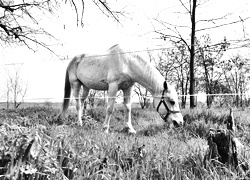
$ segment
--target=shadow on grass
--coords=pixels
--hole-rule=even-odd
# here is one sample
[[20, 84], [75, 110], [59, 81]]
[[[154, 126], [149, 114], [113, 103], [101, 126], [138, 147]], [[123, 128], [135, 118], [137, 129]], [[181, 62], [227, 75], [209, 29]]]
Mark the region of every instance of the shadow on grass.
[[169, 127], [168, 125], [158, 125], [152, 124], [141, 130], [137, 131], [137, 133], [135, 134], [129, 132], [129, 128], [127, 127], [119, 128], [114, 130], [114, 132], [119, 133], [126, 135], [130, 135], [131, 137], [131, 135], [142, 136], [154, 136], [160, 133], [161, 133], [166, 130], [170, 128]]

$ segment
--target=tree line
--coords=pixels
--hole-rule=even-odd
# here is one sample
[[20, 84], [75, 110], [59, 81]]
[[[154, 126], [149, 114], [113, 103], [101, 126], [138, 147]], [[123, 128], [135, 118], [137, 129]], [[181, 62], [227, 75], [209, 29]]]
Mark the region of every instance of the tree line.
[[[232, 105], [239, 107], [249, 105], [249, 98], [247, 94], [249, 90], [250, 72], [250, 65], [247, 58], [243, 57], [239, 54], [233, 55], [230, 57], [226, 57], [222, 56], [229, 50], [230, 44], [224, 37], [219, 44], [212, 44], [209, 34], [205, 34], [198, 39], [197, 38], [195, 44], [197, 48], [195, 54], [195, 67], [196, 81], [195, 86], [196, 92], [204, 92], [206, 95], [206, 104], [209, 109], [214, 104], [219, 106]], [[190, 54], [187, 50], [185, 44], [181, 42], [175, 44], [175, 48], [170, 50], [161, 52], [158, 56], [158, 69], [167, 77], [165, 78], [174, 83], [177, 82], [177, 88], [180, 94], [185, 96], [180, 96], [181, 100], [181, 104], [182, 108], [185, 108], [187, 104], [188, 90], [190, 82], [189, 73], [190, 73], [189, 62]], [[236, 95], [229, 96], [226, 94], [234, 94]], [[219, 94], [221, 95], [214, 95]]]

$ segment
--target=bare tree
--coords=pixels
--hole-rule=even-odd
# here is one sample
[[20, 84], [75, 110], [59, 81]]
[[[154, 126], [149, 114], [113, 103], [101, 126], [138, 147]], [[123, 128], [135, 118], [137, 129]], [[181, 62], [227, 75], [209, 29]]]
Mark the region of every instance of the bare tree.
[[[178, 0], [184, 12], [180, 10], [179, 12], [175, 12], [175, 16], [177, 14], [187, 16], [190, 20], [190, 25], [186, 25], [175, 23], [170, 23], [163, 20], [159, 19], [159, 17], [155, 18], [156, 22], [162, 26], [161, 28], [154, 29], [154, 32], [158, 34], [161, 39], [176, 43], [182, 41], [186, 45], [188, 50], [190, 54], [190, 61], [189, 65], [190, 71], [189, 79], [190, 83], [189, 91], [190, 95], [190, 106], [191, 108], [195, 107], [195, 100], [194, 96], [192, 96], [195, 92], [195, 57], [196, 49], [195, 41], [197, 32], [201, 33], [204, 31], [219, 28], [225, 26], [227, 26], [238, 23], [243, 23], [243, 31], [244, 29], [244, 24], [250, 17], [250, 16], [245, 17], [241, 17], [237, 20], [233, 19], [231, 21], [223, 22], [226, 18], [228, 19], [233, 13], [230, 12], [220, 17], [207, 19], [199, 19], [196, 12], [198, 8], [205, 4], [209, 1], [197, 0], [192, 0], [186, 1], [182, 0]], [[242, 46], [249, 46], [249, 39], [244, 38], [243, 40], [231, 40], [234, 44]], [[197, 28], [199, 23], [207, 25], [203, 28]], [[183, 32], [190, 32], [189, 37], [185, 37], [185, 33], [184, 35]], [[185, 29], [185, 31], [182, 30]]]
[[181, 94], [181, 107], [185, 109], [187, 99], [187, 95], [189, 82], [189, 59], [190, 57], [188, 51], [185, 49], [187, 48], [185, 44], [184, 45], [182, 41], [177, 43], [173, 43], [174, 47], [173, 48], [161, 51], [158, 55], [157, 67], [159, 71], [163, 74], [168, 81], [176, 84], [177, 90], [179, 90], [179, 94]]
[[248, 88], [247, 84], [248, 85], [250, 81], [250, 72], [249, 63], [248, 65], [249, 60], [240, 56], [241, 55], [237, 55], [226, 61], [224, 61], [221, 65], [223, 68], [223, 73], [226, 81], [226, 85], [236, 94], [235, 103], [236, 106], [243, 106], [243, 101], [245, 92], [247, 92]]
[[[55, 37], [39, 25], [40, 18], [46, 15], [55, 15], [58, 8], [64, 3], [69, 3], [74, 10], [76, 14], [76, 25], [80, 24], [83, 25], [83, 17], [85, 5], [84, 0], [71, 0], [67, 1], [47, 0], [24, 0], [20, 1], [8, 0], [0, 0], [0, 9], [2, 13], [0, 19], [0, 43], [2, 46], [15, 44], [16, 45], [25, 45], [34, 51], [37, 44], [53, 52], [48, 43], [47, 44], [44, 37], [51, 38], [55, 39]], [[120, 23], [119, 16], [124, 14], [122, 11], [114, 10], [111, 8], [107, 1], [99, 0], [92, 0], [105, 15], [110, 16]]]
[[10, 95], [11, 91], [10, 84], [6, 79], [6, 84], [5, 86], [6, 90], [5, 88], [6, 91], [3, 96], [4, 97], [6, 98], [6, 108], [9, 109], [10, 105]]
[[148, 90], [139, 84], [137, 82], [134, 86], [134, 91], [137, 95], [138, 96], [140, 105], [142, 109], [149, 107], [151, 97], [152, 97]]
[[176, 48], [172, 50], [172, 52], [169, 57], [171, 58], [175, 65], [173, 66], [174, 68], [174, 73], [176, 77], [175, 82], [179, 82], [177, 84], [177, 89], [180, 89], [180, 91], [179, 91], [182, 96], [181, 97], [181, 107], [184, 108], [185, 108], [187, 99], [188, 85], [190, 84], [189, 79], [190, 70], [189, 65], [189, 61], [190, 57], [188, 53], [187, 52], [185, 44], [184, 44], [181, 42], [175, 44]]
[[[197, 0], [193, 0], [192, 9], [191, 11], [191, 0], [190, 3], [190, 10], [188, 11], [191, 17], [191, 32], [190, 55], [190, 87], [189, 92], [191, 96], [190, 97], [190, 107], [193, 108], [195, 107], [195, 97], [193, 95], [195, 92], [195, 75], [194, 68], [195, 46], [195, 41], [196, 23], [196, 14]], [[183, 6], [185, 7], [184, 3]], [[181, 3], [181, 0], [180, 1]]]
[[14, 108], [18, 108], [24, 101], [24, 98], [26, 95], [28, 87], [28, 83], [26, 82], [21, 78], [20, 69], [15, 67], [13, 72], [6, 70], [6, 98], [7, 108], [9, 108], [10, 101], [11, 102], [13, 102], [13, 106]]
[[197, 50], [196, 54], [197, 58], [197, 66], [201, 68], [200, 69], [197, 74], [197, 79], [198, 77], [200, 82], [199, 83], [201, 87], [204, 84], [206, 94], [208, 95], [207, 98], [207, 107], [210, 108], [215, 97], [211, 94], [221, 93], [219, 92], [218, 91], [218, 86], [220, 86], [222, 78], [223, 73], [220, 65], [222, 60], [221, 59], [224, 53], [227, 49], [229, 45], [225, 37], [222, 42], [215, 45], [212, 45], [211, 39], [209, 35], [207, 34], [208, 35], [203, 35], [199, 41], [197, 39]]
[[1, 31], [0, 40], [1, 44], [4, 45], [18, 44], [19, 45], [23, 44], [27, 46], [27, 47], [31, 49], [33, 48], [32, 43], [38, 44], [50, 50], [49, 46], [45, 42], [37, 40], [40, 35], [46, 35], [53, 38], [53, 36], [39, 26], [38, 19], [36, 16], [40, 13], [52, 13], [57, 6], [58, 8], [58, 3], [55, 1], [45, 0], [37, 1], [33, 0], [15, 1], [10, 1], [0, 0], [0, 8], [3, 12], [0, 21], [0, 33]]

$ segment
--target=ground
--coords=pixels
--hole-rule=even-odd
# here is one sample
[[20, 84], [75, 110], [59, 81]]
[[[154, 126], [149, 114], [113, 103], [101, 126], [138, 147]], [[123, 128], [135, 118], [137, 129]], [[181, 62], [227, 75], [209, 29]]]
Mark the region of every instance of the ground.
[[[56, 120], [60, 109], [49, 104], [45, 104], [37, 106], [32, 105], [20, 109], [0, 110], [0, 159], [0, 178], [4, 177], [7, 179], [38, 179], [62, 179], [67, 177], [69, 179], [237, 179], [249, 177], [248, 171], [231, 171], [226, 167], [217, 167], [210, 164], [208, 168], [204, 166], [204, 156], [208, 147], [206, 137], [207, 133], [210, 128], [226, 128], [224, 122], [229, 114], [229, 109], [222, 109], [214, 108], [207, 110], [208, 109], [199, 108], [192, 110], [187, 109], [182, 111], [186, 121], [185, 126], [178, 128], [173, 127], [171, 123], [165, 123], [155, 111], [151, 109], [142, 110], [138, 108], [133, 108], [132, 113], [132, 121], [134, 128], [139, 132], [135, 135], [129, 135], [124, 127], [124, 110], [117, 106], [111, 121], [111, 133], [107, 134], [103, 132], [102, 125], [105, 115], [105, 107], [99, 107], [87, 110], [88, 116], [83, 117], [84, 122], [82, 127], [77, 126], [77, 118], [76, 111], [70, 108], [63, 120], [63, 124], [58, 124]], [[243, 110], [234, 109], [237, 125], [237, 130], [236, 135], [245, 146], [245, 150], [242, 150], [238, 155], [241, 162], [248, 162], [249, 156], [248, 147], [249, 149], [250, 135], [248, 109]]]

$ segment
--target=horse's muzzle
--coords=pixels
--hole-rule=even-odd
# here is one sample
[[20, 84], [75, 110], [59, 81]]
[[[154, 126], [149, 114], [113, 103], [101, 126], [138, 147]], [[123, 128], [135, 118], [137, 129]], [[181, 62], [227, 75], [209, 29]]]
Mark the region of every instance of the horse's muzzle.
[[177, 128], [182, 126], [182, 123], [176, 123], [178, 122], [174, 120], [172, 121], [174, 126], [177, 127]]

